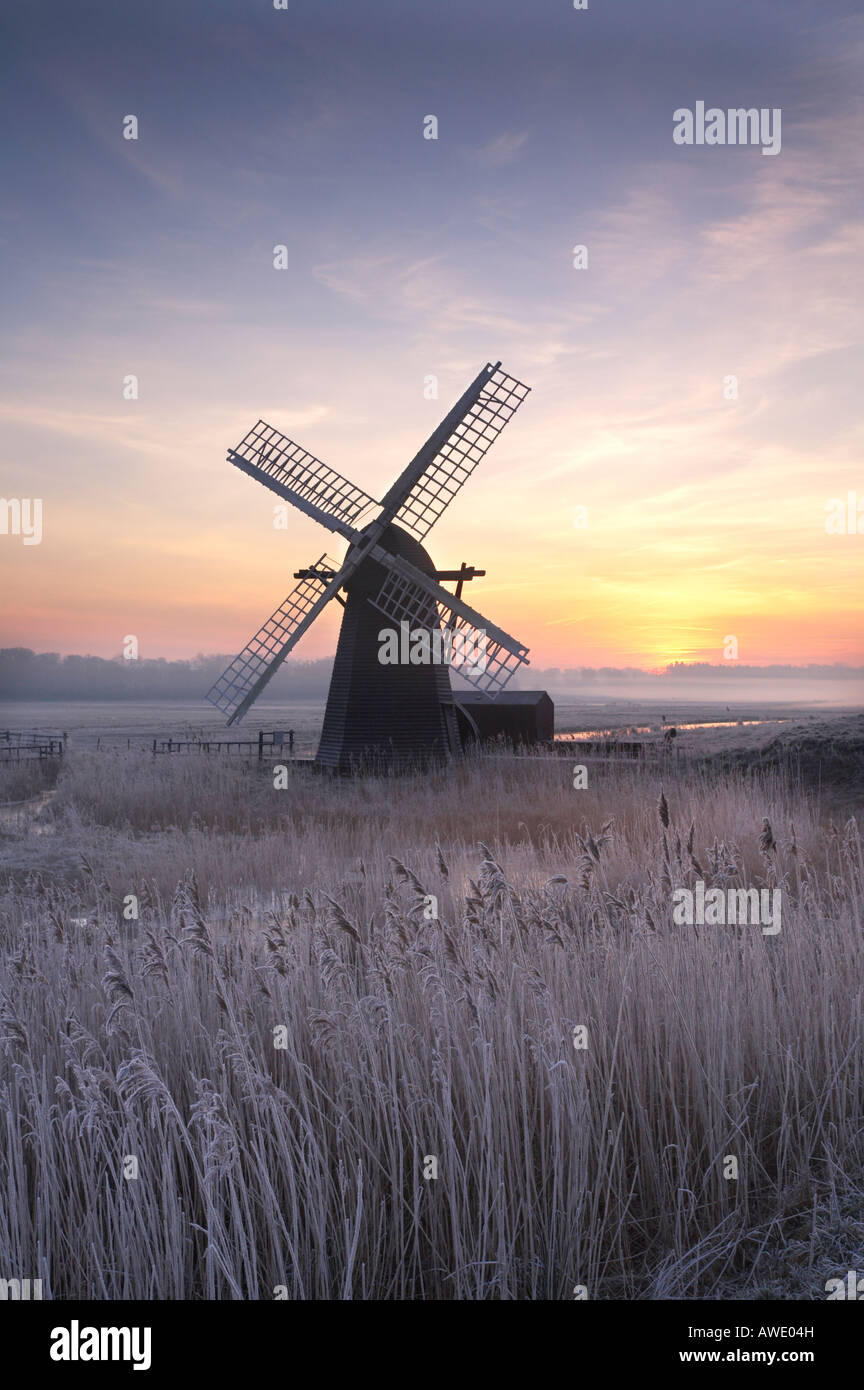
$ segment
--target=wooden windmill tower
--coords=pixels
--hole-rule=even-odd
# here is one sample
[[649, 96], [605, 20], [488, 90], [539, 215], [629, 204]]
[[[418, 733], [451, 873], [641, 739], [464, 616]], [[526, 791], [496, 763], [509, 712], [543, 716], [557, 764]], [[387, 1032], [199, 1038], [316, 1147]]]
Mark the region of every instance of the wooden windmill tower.
[[[399, 762], [460, 753], [460, 742], [448, 666], [493, 698], [527, 659], [527, 648], [463, 602], [463, 583], [486, 572], [462, 564], [460, 570], [438, 571], [421, 543], [527, 395], [529, 388], [506, 374], [499, 363], [485, 366], [380, 503], [261, 420], [227, 456], [230, 463], [350, 542], [341, 566], [324, 555], [294, 576], [300, 582], [216, 682], [206, 697], [234, 723], [244, 716], [284, 659], [334, 597], [345, 607], [316, 761], [342, 770], [374, 757]], [[382, 632], [389, 628], [403, 639], [426, 635], [430, 661], [414, 661], [419, 643], [411, 645], [412, 659], [382, 662]], [[457, 581], [455, 595], [442, 587], [440, 581]]]

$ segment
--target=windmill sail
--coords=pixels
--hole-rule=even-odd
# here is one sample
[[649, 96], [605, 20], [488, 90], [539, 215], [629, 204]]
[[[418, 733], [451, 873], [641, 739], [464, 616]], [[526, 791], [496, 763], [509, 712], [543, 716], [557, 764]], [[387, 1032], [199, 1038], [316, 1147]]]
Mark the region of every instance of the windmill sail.
[[500, 362], [485, 367], [384, 498], [382, 520], [392, 520], [422, 540], [458, 492], [530, 391], [528, 387], [503, 371]]
[[[462, 745], [448, 672], [450, 665], [479, 690], [496, 696], [527, 659], [527, 648], [444, 588], [436, 580], [436, 567], [421, 542], [529, 393], [529, 388], [503, 371], [499, 362], [485, 366], [380, 503], [261, 419], [228, 455], [229, 462], [350, 543], [341, 569], [325, 557], [294, 575], [300, 582], [215, 683], [206, 698], [227, 715], [229, 725], [241, 719], [272, 678], [281, 663], [331, 599], [344, 589], [344, 612], [317, 760], [329, 766], [348, 767], [368, 754], [395, 759], [455, 753]], [[395, 662], [382, 660], [379, 613], [399, 625], [399, 633], [439, 647], [427, 665], [401, 653]], [[454, 576], [461, 584], [476, 572], [464, 564]]]
[[276, 429], [260, 420], [227, 456], [232, 464], [326, 526], [352, 540], [358, 535], [357, 522], [363, 512], [380, 506], [371, 496], [302, 448]]
[[437, 629], [443, 639], [448, 664], [478, 689], [494, 696], [501, 692], [520, 666], [528, 664], [526, 647], [403, 559], [375, 550], [375, 559], [386, 565], [388, 571], [380, 592], [369, 602], [396, 623], [406, 622], [411, 629], [424, 628], [433, 633]]
[[[287, 654], [338, 590], [342, 577], [335, 562], [324, 555], [310, 567], [306, 575], [218, 679], [206, 696], [208, 701], [229, 717], [229, 725], [240, 718], [272, 677]], [[330, 571], [326, 576], [313, 572], [319, 569]]]

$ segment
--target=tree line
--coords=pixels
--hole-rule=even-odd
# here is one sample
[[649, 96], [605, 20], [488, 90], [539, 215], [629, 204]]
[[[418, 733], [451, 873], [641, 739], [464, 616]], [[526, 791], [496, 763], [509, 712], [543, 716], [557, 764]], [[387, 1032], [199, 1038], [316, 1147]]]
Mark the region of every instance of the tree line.
[[[125, 659], [37, 652], [24, 648], [0, 649], [0, 700], [201, 700], [233, 657], [229, 654], [196, 656], [190, 659]], [[511, 688], [583, 691], [611, 687], [624, 696], [630, 685], [673, 691], [686, 680], [697, 686], [720, 677], [732, 692], [747, 677], [766, 682], [805, 678], [815, 681], [855, 681], [860, 692], [864, 675], [862, 668], [842, 665], [764, 666], [676, 662], [659, 671], [649, 672], [636, 668], [527, 668], [514, 678]], [[309, 661], [286, 660], [268, 687], [266, 697], [281, 700], [325, 699], [332, 670], [332, 657]], [[453, 682], [456, 689], [466, 684], [453, 672]]]
[[[53, 653], [38, 653], [26, 648], [0, 649], [0, 700], [201, 700], [232, 658], [228, 655], [197, 656], [190, 659], [169, 660], [162, 658], [129, 660]], [[286, 662], [268, 688], [268, 695], [295, 700], [325, 698], [333, 665], [331, 657], [315, 661]]]

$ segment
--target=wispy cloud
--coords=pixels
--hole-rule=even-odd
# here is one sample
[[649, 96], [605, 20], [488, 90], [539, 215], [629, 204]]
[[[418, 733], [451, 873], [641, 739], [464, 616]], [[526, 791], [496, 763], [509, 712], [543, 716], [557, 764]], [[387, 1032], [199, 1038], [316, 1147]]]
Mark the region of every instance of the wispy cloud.
[[468, 156], [475, 162], [491, 167], [510, 164], [516, 161], [529, 138], [527, 130], [520, 132], [504, 132], [484, 145], [467, 151]]

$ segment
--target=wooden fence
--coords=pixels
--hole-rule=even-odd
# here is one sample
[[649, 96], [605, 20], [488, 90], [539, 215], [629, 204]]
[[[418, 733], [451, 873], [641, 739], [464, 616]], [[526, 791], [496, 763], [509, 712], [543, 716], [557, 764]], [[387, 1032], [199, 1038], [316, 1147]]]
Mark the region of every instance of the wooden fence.
[[[184, 738], [152, 739], [151, 754], [210, 755], [234, 755], [262, 759], [281, 755], [294, 756], [294, 730], [271, 731], [259, 731], [256, 738], [228, 740], [224, 739]], [[66, 735], [54, 732], [0, 730], [0, 764], [32, 759], [61, 758], [66, 750]], [[121, 745], [114, 739], [98, 736], [95, 745], [96, 751], [108, 750]], [[134, 739], [126, 738], [126, 748], [131, 749]]]
[[36, 759], [40, 760], [59, 758], [63, 756], [66, 746], [66, 735], [57, 732], [0, 730], [0, 764]]
[[164, 740], [152, 739], [152, 752], [154, 756], [160, 754], [198, 755], [221, 754], [255, 757], [259, 760], [285, 752], [292, 757], [294, 745], [294, 730], [282, 731], [259, 731], [257, 739], [244, 740], [172, 739]]

